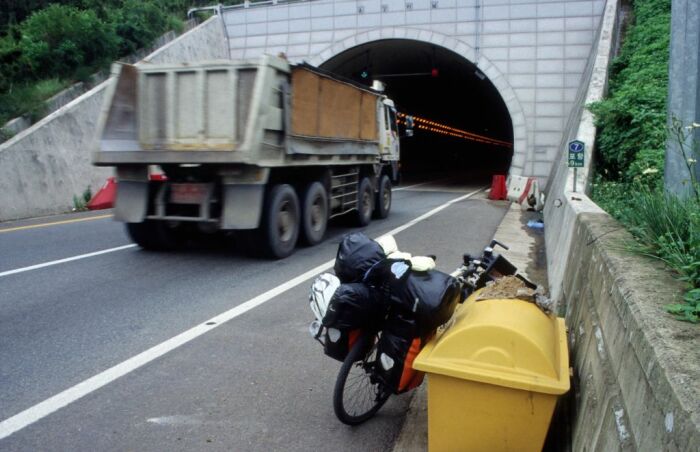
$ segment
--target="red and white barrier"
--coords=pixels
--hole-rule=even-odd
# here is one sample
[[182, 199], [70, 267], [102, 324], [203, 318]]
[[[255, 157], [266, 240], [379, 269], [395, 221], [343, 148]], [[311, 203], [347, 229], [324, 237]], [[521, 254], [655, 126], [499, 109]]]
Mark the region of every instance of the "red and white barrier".
[[[106, 182], [102, 187], [91, 199], [87, 205], [88, 210], [99, 210], [113, 208], [115, 203], [117, 187], [116, 177], [109, 177]], [[153, 173], [149, 175], [149, 181], [167, 181], [166, 175], [161, 173]]]
[[531, 177], [515, 176], [513, 175], [509, 177], [507, 186], [508, 194], [508, 200], [519, 203], [523, 209], [531, 208], [537, 210], [541, 210], [543, 207], [542, 197], [539, 188], [539, 184], [537, 178]]
[[113, 208], [116, 195], [116, 177], [109, 177], [106, 182], [102, 187], [90, 200], [87, 204], [87, 208], [90, 210], [97, 210]]

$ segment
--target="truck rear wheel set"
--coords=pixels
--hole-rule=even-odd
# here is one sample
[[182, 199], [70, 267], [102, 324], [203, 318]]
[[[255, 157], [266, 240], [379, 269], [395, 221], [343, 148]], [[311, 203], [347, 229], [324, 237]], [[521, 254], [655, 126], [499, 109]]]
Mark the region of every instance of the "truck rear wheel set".
[[310, 246], [316, 245], [322, 241], [325, 234], [329, 218], [328, 197], [325, 187], [319, 182], [313, 182], [305, 188], [303, 199], [302, 214], [302, 238], [304, 243]]
[[369, 224], [373, 215], [374, 205], [374, 195], [370, 181], [366, 176], [360, 180], [358, 189], [357, 210], [357, 221], [358, 225], [363, 227]]
[[391, 208], [392, 198], [392, 186], [390, 178], [385, 174], [381, 176], [378, 188], [376, 206], [374, 213], [376, 218], [383, 219], [387, 217]]
[[[274, 185], [267, 195], [260, 227], [251, 234], [243, 234], [242, 240], [249, 241], [244, 246], [261, 247], [266, 257], [281, 259], [293, 254], [298, 239], [307, 246], [314, 246], [323, 240], [330, 217], [328, 194], [323, 184], [316, 181], [307, 185], [301, 195], [301, 204], [294, 188], [288, 184]], [[376, 197], [385, 202], [375, 203], [375, 194], [369, 177], [361, 178], [357, 188], [357, 207], [354, 213], [358, 226], [367, 226], [373, 216], [384, 219], [388, 215], [391, 204], [391, 185], [387, 176], [383, 176], [381, 180], [384, 184], [380, 189]]]
[[[304, 186], [300, 193], [290, 184], [274, 184], [266, 193], [260, 226], [256, 229], [237, 231], [236, 236], [240, 248], [252, 255], [281, 259], [293, 254], [298, 241], [308, 246], [313, 246], [323, 241], [330, 217], [329, 196], [325, 187], [320, 181], [313, 181]], [[126, 223], [127, 234], [143, 249], [155, 251], [168, 251], [180, 247], [186, 239], [181, 222], [162, 220], [147, 220], [141, 223]], [[391, 205], [391, 183], [388, 176], [381, 175], [376, 195], [368, 177], [360, 178], [356, 191], [356, 208], [353, 213], [355, 223], [360, 226], [367, 226], [373, 218], [387, 218]]]
[[259, 230], [262, 240], [257, 244], [263, 247], [267, 256], [275, 258], [283, 258], [293, 254], [299, 234], [301, 211], [298, 197], [293, 187], [287, 184], [274, 185], [268, 194], [263, 213], [263, 218]]

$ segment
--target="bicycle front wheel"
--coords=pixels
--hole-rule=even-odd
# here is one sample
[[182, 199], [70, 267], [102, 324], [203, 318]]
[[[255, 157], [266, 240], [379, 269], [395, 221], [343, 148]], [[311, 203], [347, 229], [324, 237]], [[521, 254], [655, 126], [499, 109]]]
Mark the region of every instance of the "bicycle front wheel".
[[377, 360], [377, 345], [376, 336], [363, 334], [355, 343], [345, 359], [338, 374], [334, 391], [333, 400], [334, 411], [339, 420], [348, 425], [357, 425], [371, 418], [379, 410], [389, 397], [390, 393], [384, 389], [382, 384], [373, 375], [373, 367]]

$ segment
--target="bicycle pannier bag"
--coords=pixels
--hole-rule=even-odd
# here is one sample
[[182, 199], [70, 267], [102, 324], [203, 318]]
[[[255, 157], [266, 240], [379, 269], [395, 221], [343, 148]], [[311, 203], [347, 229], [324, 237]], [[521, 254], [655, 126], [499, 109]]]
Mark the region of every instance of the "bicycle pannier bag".
[[383, 319], [383, 313], [382, 306], [376, 299], [368, 287], [361, 283], [350, 283], [346, 284], [341, 284], [334, 293], [322, 322], [325, 327], [331, 327], [343, 330], [361, 328], [365, 328], [375, 324]]
[[379, 244], [362, 233], [353, 233], [345, 236], [339, 246], [334, 267], [335, 273], [342, 283], [361, 282], [367, 270], [375, 264], [386, 257], [383, 250]]
[[314, 315], [319, 322], [322, 321], [326, 314], [329, 305], [333, 296], [340, 285], [340, 281], [336, 276], [329, 273], [323, 273], [315, 279], [312, 284], [309, 296], [309, 301], [311, 309]]
[[391, 299], [391, 304], [400, 306], [413, 313], [417, 322], [418, 335], [425, 340], [429, 336], [441, 325], [447, 322], [451, 317], [460, 299], [460, 287], [458, 281], [450, 275], [436, 270], [432, 270], [424, 272], [411, 271], [409, 276], [403, 284], [397, 284], [392, 288]]
[[412, 364], [424, 343], [418, 335], [416, 322], [411, 317], [411, 312], [395, 312], [390, 312], [378, 344], [378, 372], [385, 385], [397, 394], [405, 392], [420, 385], [425, 374], [412, 368]]
[[323, 342], [324, 344], [324, 353], [328, 356], [339, 361], [344, 361], [350, 350], [359, 337], [361, 332], [359, 329], [353, 330], [341, 330], [334, 328], [326, 328], [324, 334]]

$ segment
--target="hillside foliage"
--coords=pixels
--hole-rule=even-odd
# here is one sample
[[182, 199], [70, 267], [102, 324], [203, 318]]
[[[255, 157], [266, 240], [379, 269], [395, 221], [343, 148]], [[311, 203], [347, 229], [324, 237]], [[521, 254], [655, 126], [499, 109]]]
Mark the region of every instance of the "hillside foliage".
[[[671, 8], [671, 0], [633, 0], [633, 20], [625, 35], [620, 54], [611, 65], [608, 98], [588, 106], [595, 115], [598, 131], [596, 146], [596, 173], [590, 195], [600, 206], [623, 223], [636, 240], [629, 248], [634, 251], [663, 261], [687, 286], [684, 302], [667, 306], [667, 310], [681, 320], [696, 322], [700, 321], [700, 198], [696, 179], [689, 180], [691, 196], [680, 198], [665, 192], [663, 182], [665, 156], [667, 140], [676, 138], [681, 143], [688, 136], [691, 125], [679, 124], [675, 119], [669, 127], [667, 112], [668, 72]], [[692, 174], [698, 157], [691, 148], [681, 147]]]
[[47, 91], [47, 87], [53, 87], [59, 90], [73, 82], [83, 80], [96, 71], [107, 68], [111, 62], [138, 49], [147, 47], [159, 36], [169, 30], [181, 31], [187, 10], [193, 2], [185, 0], [29, 0], [25, 1], [9, 0], [0, 9], [0, 126], [13, 117], [28, 113], [34, 116], [39, 113], [45, 99], [56, 92]]

